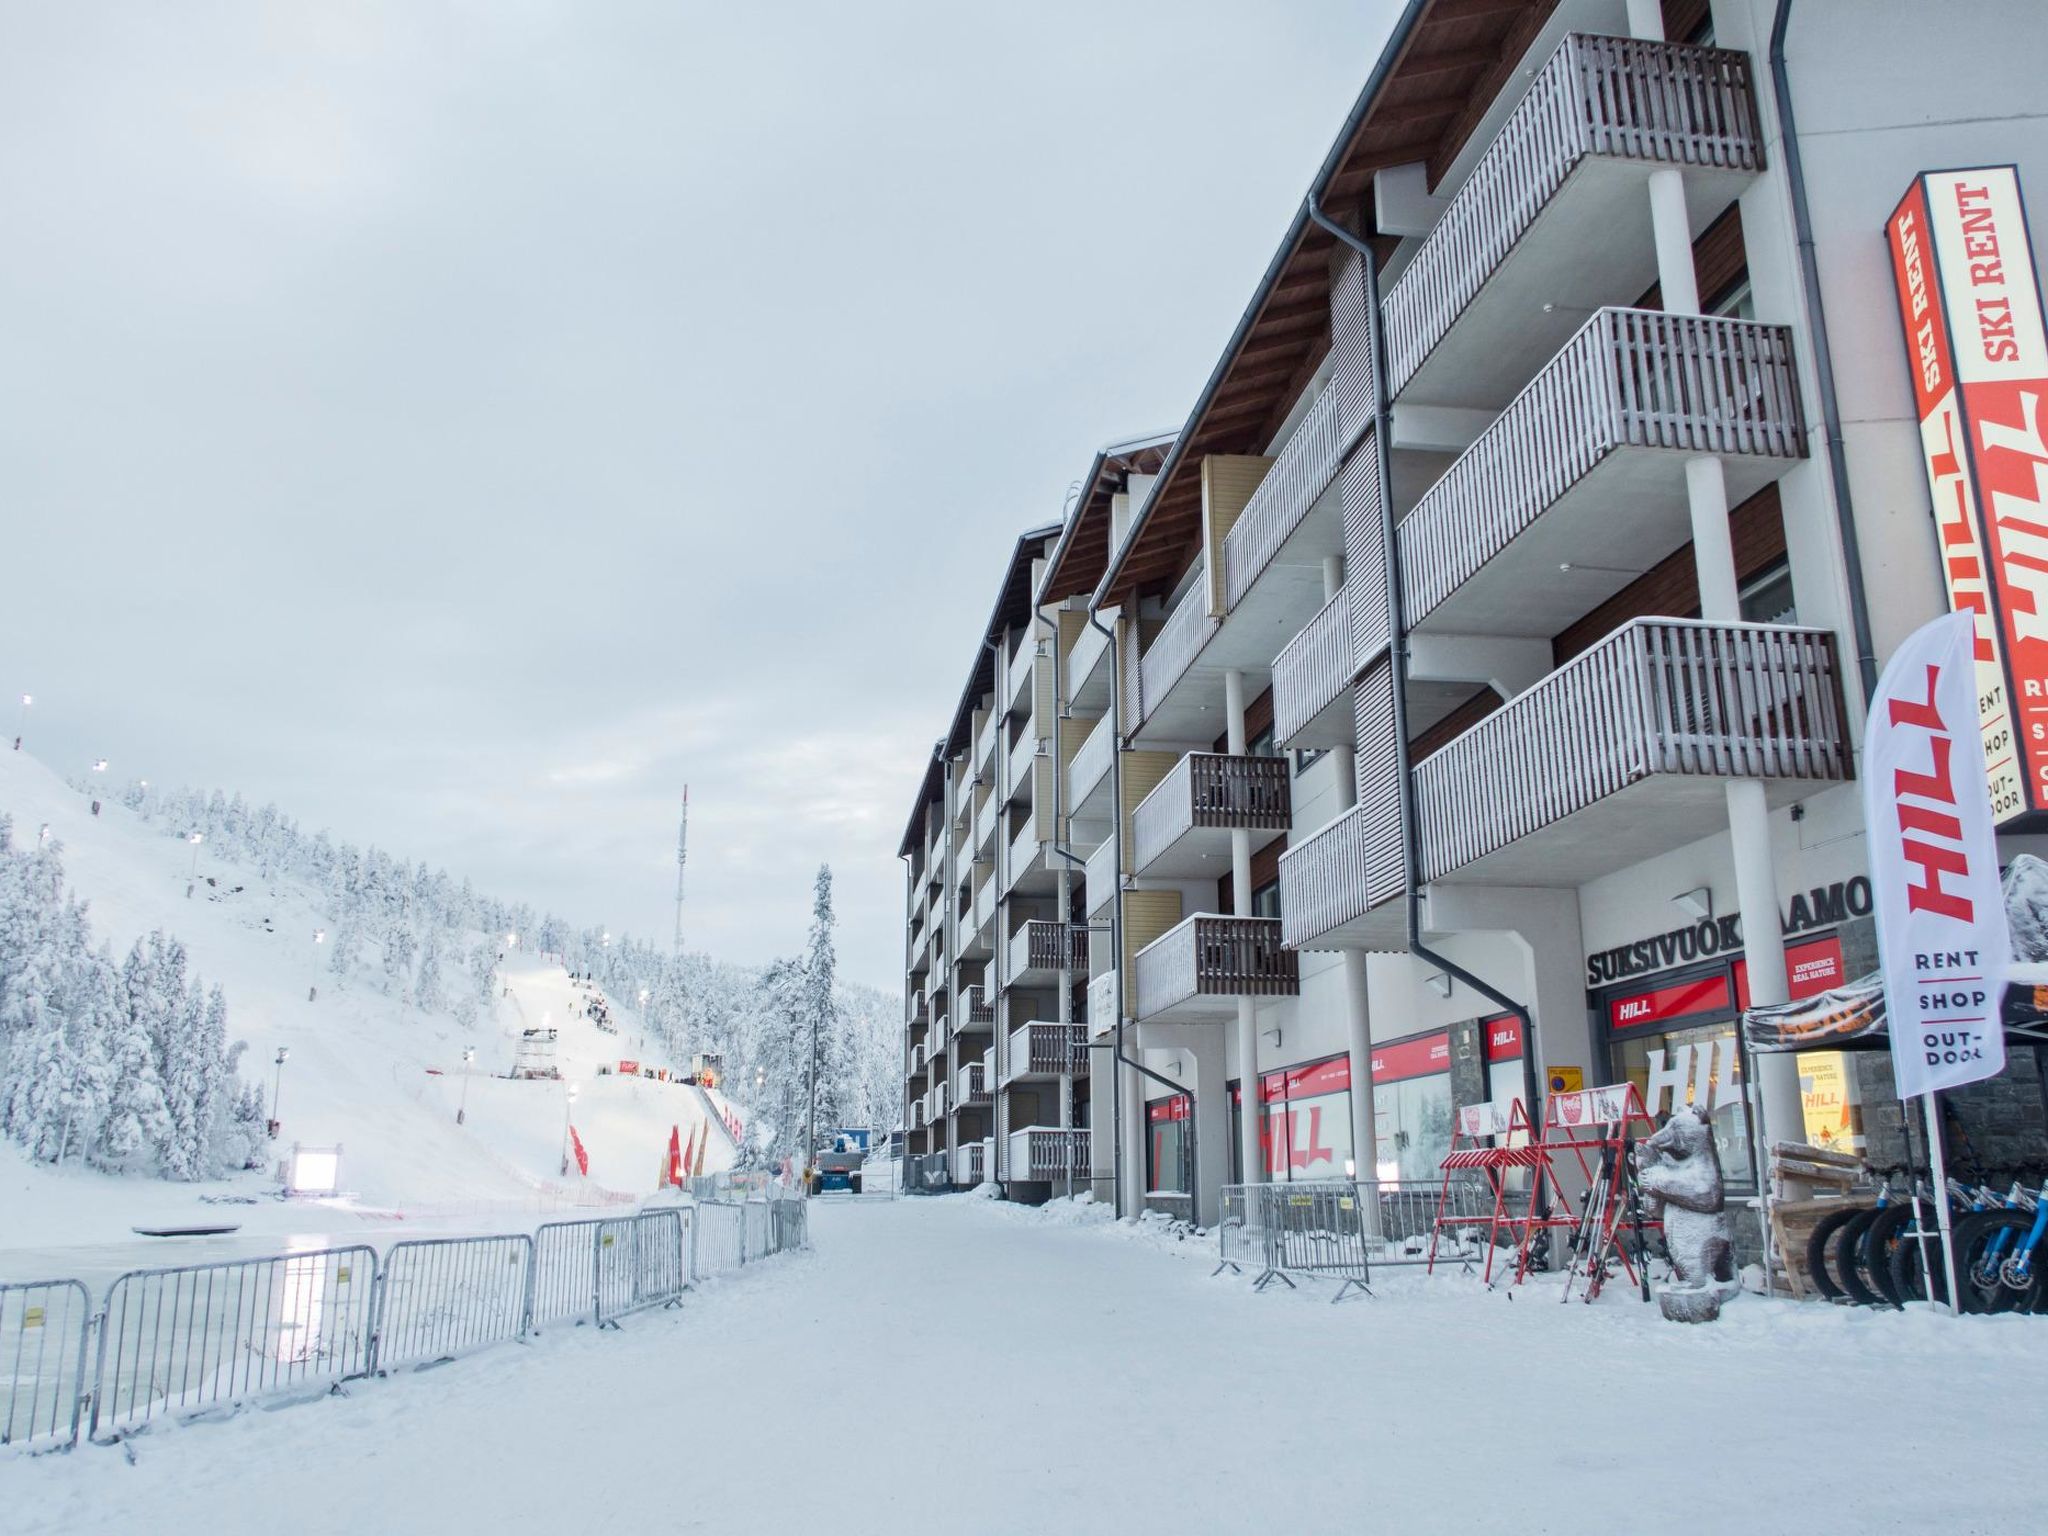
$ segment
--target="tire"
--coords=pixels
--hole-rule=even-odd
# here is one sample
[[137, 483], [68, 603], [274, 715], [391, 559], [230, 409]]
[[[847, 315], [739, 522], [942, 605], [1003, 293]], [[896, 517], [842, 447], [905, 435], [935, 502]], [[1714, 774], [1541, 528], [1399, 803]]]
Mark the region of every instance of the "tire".
[[[1923, 1273], [1921, 1243], [1916, 1236], [1904, 1236], [1895, 1244], [1890, 1255], [1891, 1290], [1900, 1305], [1914, 1301], [1931, 1300], [1945, 1305], [1948, 1300], [1946, 1278], [1940, 1255], [1937, 1212], [1930, 1208], [1927, 1213], [1929, 1226], [1926, 1254], [1932, 1269], [1931, 1277]], [[1951, 1215], [1952, 1224], [1960, 1224], [1968, 1215]]]
[[1817, 1224], [1807, 1242], [1806, 1255], [1808, 1271], [1816, 1288], [1830, 1301], [1846, 1300], [1845, 1292], [1829, 1267], [1829, 1246], [1842, 1226], [1868, 1207], [1850, 1206], [1829, 1213]]
[[1888, 1205], [1882, 1208], [1874, 1207], [1859, 1213], [1841, 1227], [1833, 1245], [1834, 1274], [1850, 1301], [1861, 1306], [1881, 1306], [1882, 1298], [1870, 1283], [1864, 1266], [1870, 1249], [1868, 1240], [1871, 1229], [1880, 1218], [1890, 1214], [1896, 1208]]
[[1991, 1262], [1991, 1250], [1997, 1246], [2002, 1257], [2010, 1257], [2033, 1223], [2033, 1214], [2022, 1210], [1999, 1210], [1972, 1215], [1955, 1228], [1954, 1237], [1961, 1310], [1973, 1313], [2001, 1313], [2014, 1310], [2031, 1311], [2039, 1299], [2039, 1280], [2019, 1290], [2005, 1282], [1997, 1265]]
[[[1873, 1290], [1889, 1305], [1900, 1308], [1907, 1299], [1918, 1299], [1917, 1294], [1909, 1295], [1901, 1288], [1902, 1271], [1896, 1251], [1901, 1244], [1918, 1244], [1913, 1205], [1908, 1201], [1887, 1208], [1872, 1224], [1866, 1237], [1863, 1268]], [[1932, 1224], [1938, 1217], [1932, 1202], [1922, 1202], [1921, 1213]]]

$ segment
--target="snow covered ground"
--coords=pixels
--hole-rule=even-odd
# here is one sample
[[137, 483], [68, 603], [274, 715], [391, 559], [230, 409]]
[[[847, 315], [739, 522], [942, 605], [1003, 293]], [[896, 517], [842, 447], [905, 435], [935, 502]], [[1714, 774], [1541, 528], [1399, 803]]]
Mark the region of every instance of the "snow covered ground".
[[146, 1530], [177, 1536], [388, 1531], [1033, 1532], [1586, 1532], [1590, 1530], [2001, 1532], [2042, 1528], [2030, 1472], [2047, 1426], [2048, 1329], [2032, 1319], [1882, 1314], [1740, 1299], [1717, 1326], [1683, 1329], [1620, 1293], [1588, 1308], [1541, 1286], [1489, 1294], [1467, 1279], [1387, 1273], [1374, 1300], [1327, 1305], [1328, 1288], [1253, 1295], [1245, 1279], [1210, 1279], [1214, 1251], [1069, 1205], [1035, 1212], [966, 1197], [814, 1205], [814, 1251], [752, 1267], [674, 1312], [630, 1317], [616, 1334], [580, 1330], [492, 1350], [431, 1373], [352, 1385], [349, 1396], [172, 1429], [6, 1467], [8, 1528], [53, 1533]]

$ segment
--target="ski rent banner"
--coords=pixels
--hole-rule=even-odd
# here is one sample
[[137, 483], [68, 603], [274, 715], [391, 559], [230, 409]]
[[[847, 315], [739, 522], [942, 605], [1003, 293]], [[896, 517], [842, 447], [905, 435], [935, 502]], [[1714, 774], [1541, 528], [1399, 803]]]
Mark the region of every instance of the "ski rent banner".
[[1864, 753], [1864, 793], [1874, 905], [1897, 1090], [1902, 1100], [1996, 1075], [2005, 1065], [2000, 996], [2011, 950], [1976, 716], [1975, 621], [1961, 611], [1938, 619], [1912, 634], [1890, 659], [1869, 710]]
[[1977, 711], [1994, 817], [2000, 826], [2048, 808], [2048, 341], [2016, 168], [2010, 165], [1926, 173], [1918, 177], [1886, 225], [1918, 411], [1924, 456], [1950, 608], [1974, 616]]

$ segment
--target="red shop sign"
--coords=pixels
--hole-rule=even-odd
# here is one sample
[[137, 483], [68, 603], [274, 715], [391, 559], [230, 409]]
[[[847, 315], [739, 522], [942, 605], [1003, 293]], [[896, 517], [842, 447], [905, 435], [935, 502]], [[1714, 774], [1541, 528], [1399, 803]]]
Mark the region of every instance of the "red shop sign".
[[1159, 1101], [1153, 1101], [1148, 1104], [1148, 1116], [1151, 1122], [1156, 1123], [1186, 1120], [1189, 1110], [1187, 1097], [1182, 1095]]
[[1513, 1014], [1502, 1014], [1483, 1021], [1486, 1032], [1486, 1053], [1489, 1063], [1517, 1059], [1522, 1055], [1522, 1037], [1520, 1020]]
[[[1844, 980], [1845, 963], [1839, 938], [1829, 937], [1786, 949], [1789, 1000], [1794, 1001], [1813, 996], [1841, 985]], [[1735, 981], [1738, 1006], [1745, 1009], [1750, 1006], [1746, 961], [1737, 960], [1735, 967]]]
[[1729, 982], [1725, 971], [1691, 981], [1678, 983], [1614, 999], [1609, 1005], [1610, 1027], [1617, 1031], [1637, 1029], [1668, 1020], [1711, 1011], [1727, 1011], [1731, 1005]]
[[1261, 1081], [1262, 1100], [1270, 1104], [1283, 1098], [1296, 1099], [1347, 1091], [1350, 1087], [1349, 1054], [1311, 1064], [1263, 1075]]
[[1394, 1081], [1438, 1074], [1449, 1071], [1449, 1039], [1447, 1030], [1375, 1047], [1372, 1058], [1372, 1076], [1375, 1083]]

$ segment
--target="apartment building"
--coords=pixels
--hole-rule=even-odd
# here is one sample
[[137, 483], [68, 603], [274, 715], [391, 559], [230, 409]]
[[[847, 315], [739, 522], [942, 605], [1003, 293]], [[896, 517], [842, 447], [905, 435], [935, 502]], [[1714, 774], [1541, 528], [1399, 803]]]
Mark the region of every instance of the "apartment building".
[[[2025, 61], [2048, 52], [2048, 10], [2013, 0], [1934, 8], [1888, 0], [1415, 0], [1405, 11], [1186, 421], [1174, 435], [1099, 453], [1063, 526], [1032, 535], [1030, 592], [986, 636], [990, 663], [1046, 668], [1042, 821], [1062, 838], [995, 932], [1048, 917], [1068, 933], [1051, 995], [1019, 985], [1020, 1017], [1074, 1020], [1093, 1071], [1017, 1106], [1114, 1171], [1121, 1210], [1149, 1203], [1210, 1220], [1226, 1183], [1345, 1175], [1427, 1181], [1448, 1146], [1456, 1106], [1540, 1100], [1552, 1084], [1635, 1081], [1655, 1107], [1714, 1101], [1724, 1168], [1752, 1188], [1764, 1139], [1836, 1139], [1896, 1161], [1900, 1119], [1883, 1056], [1744, 1057], [1734, 1028], [1741, 1007], [1816, 993], [1871, 968], [1874, 952], [1855, 760], [1865, 696], [1894, 645], [1950, 604], [1885, 223], [1917, 175], [1948, 167], [2017, 165], [2019, 186], [2048, 197], [2048, 125]], [[984, 754], [975, 736], [998, 711], [977, 673], [906, 836], [913, 906]], [[2002, 848], [2040, 852], [2037, 788], [2003, 822]], [[1009, 712], [1000, 730], [1014, 746], [1041, 716]], [[2039, 1087], [2020, 1117], [2043, 1135]]]

